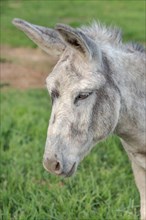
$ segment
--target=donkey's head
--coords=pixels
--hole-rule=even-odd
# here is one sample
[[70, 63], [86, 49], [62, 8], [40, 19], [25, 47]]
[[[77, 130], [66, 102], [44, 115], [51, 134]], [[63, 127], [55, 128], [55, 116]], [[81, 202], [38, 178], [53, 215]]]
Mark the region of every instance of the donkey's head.
[[52, 99], [52, 112], [48, 129], [43, 162], [45, 169], [56, 174], [66, 176], [71, 176], [75, 171], [79, 163], [96, 142], [105, 138], [114, 130], [118, 120], [120, 105], [120, 98], [115, 85], [113, 81], [109, 75], [110, 67], [107, 60], [103, 54], [99, 45], [81, 31], [65, 25], [57, 25], [55, 30], [30, 24], [30, 23], [17, 19], [16, 18], [13, 22], [18, 28], [22, 30], [39, 46], [48, 53], [52, 53], [52, 56], [58, 56], [58, 61], [52, 72], [49, 75], [46, 80], [48, 90]]

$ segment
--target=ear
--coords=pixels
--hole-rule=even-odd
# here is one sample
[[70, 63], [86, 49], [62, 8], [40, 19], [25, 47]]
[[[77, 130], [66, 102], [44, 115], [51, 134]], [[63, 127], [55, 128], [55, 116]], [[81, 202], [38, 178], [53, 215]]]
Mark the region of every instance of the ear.
[[73, 48], [77, 50], [77, 51], [81, 53], [81, 55], [89, 59], [94, 58], [97, 56], [101, 56], [100, 50], [99, 50], [97, 45], [91, 38], [86, 35], [81, 31], [73, 28], [69, 26], [62, 24], [58, 24], [55, 28], [59, 33], [62, 37], [65, 42]]
[[21, 30], [34, 42], [41, 48], [46, 52], [51, 55], [54, 54], [54, 56], [59, 56], [62, 54], [66, 47], [65, 43], [61, 40], [59, 34], [55, 30], [40, 26], [35, 25], [27, 22], [23, 20], [15, 18], [12, 22], [17, 28]]

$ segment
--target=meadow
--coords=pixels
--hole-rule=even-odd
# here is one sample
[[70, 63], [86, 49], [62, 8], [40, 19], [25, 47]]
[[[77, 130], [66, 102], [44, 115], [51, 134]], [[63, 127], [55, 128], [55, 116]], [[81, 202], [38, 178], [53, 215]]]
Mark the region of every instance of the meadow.
[[[46, 89], [30, 89], [23, 91], [11, 88], [2, 88], [0, 98], [1, 102], [0, 111], [1, 116], [0, 133], [0, 219], [3, 220], [103, 220], [139, 220], [139, 196], [134, 181], [129, 160], [118, 138], [113, 136], [95, 146], [91, 152], [81, 163], [77, 171], [76, 175], [70, 178], [63, 178], [57, 177], [46, 172], [42, 165], [42, 160], [44, 149], [48, 123], [51, 111], [51, 102], [48, 93]], [[98, 19], [107, 24], [112, 24], [121, 27], [124, 31], [124, 40], [137, 41], [145, 44], [145, 27], [144, 23], [145, 9], [144, 10], [145, 1], [70, 1], [24, 0], [1, 0], [1, 45], [8, 45], [12, 47], [36, 47], [33, 43], [11, 25], [11, 20], [16, 16], [37, 24], [52, 27], [57, 23], [66, 23], [75, 27], [83, 24], [87, 24], [94, 19]]]

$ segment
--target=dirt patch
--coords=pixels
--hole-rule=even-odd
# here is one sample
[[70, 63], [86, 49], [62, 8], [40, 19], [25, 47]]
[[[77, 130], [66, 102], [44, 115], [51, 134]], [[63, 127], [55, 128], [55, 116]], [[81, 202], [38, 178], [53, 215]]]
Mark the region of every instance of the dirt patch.
[[43, 88], [45, 85], [45, 80], [48, 74], [50, 73], [56, 62], [57, 61], [50, 56], [46, 54], [38, 48], [39, 49], [21, 48], [12, 48], [5, 46], [1, 46], [0, 49], [1, 52], [0, 65], [1, 86], [8, 86], [8, 85], [12, 87], [21, 89], [36, 88]]

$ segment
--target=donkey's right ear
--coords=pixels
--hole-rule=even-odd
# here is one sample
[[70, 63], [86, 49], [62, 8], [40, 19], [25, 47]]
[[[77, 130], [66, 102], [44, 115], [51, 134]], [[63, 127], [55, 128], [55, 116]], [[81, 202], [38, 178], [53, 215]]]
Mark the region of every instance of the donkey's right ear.
[[51, 55], [55, 57], [59, 57], [62, 54], [66, 47], [65, 42], [64, 42], [60, 39], [59, 34], [55, 30], [48, 28], [40, 26], [35, 25], [27, 22], [23, 20], [15, 18], [12, 22], [17, 28], [21, 30], [34, 42], [41, 48], [46, 52]]

